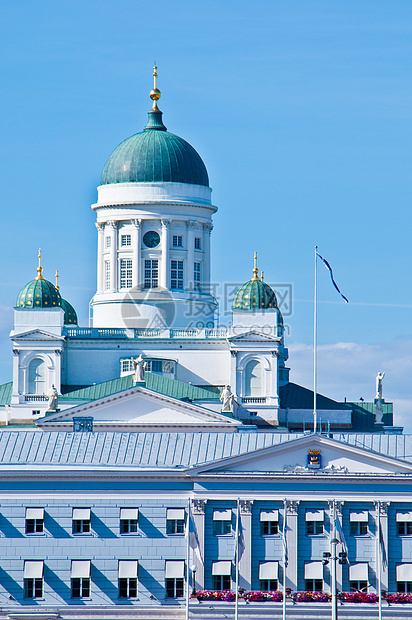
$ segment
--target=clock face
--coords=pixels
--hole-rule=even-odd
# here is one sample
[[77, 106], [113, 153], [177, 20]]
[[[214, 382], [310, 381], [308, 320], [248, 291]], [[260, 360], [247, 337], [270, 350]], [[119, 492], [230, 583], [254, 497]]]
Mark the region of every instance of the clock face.
[[159, 234], [155, 231], [149, 231], [145, 233], [143, 237], [143, 241], [146, 247], [150, 248], [154, 248], [158, 246], [160, 242], [160, 238]]

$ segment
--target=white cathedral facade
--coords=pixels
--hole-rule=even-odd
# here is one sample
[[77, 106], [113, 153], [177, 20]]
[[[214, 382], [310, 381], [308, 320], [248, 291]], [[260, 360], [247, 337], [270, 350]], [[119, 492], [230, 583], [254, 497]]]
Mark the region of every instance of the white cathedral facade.
[[[160, 94], [156, 84], [150, 94], [153, 104], [145, 129], [122, 142], [106, 161], [95, 205], [97, 244], [97, 288], [92, 300], [93, 320], [90, 326], [78, 326], [75, 309], [63, 298], [59, 286], [44, 277], [40, 252], [37, 276], [18, 293], [11, 336], [13, 359], [12, 381], [0, 387], [0, 618], [36, 618], [95, 617], [100, 610], [108, 618], [123, 617], [118, 606], [127, 605], [128, 618], [142, 606], [154, 618], [159, 605], [181, 606], [191, 583], [195, 591], [261, 591], [277, 602], [276, 591], [331, 593], [334, 580], [342, 592], [364, 591], [382, 598], [385, 591], [407, 596], [412, 590], [412, 475], [411, 438], [393, 424], [392, 404], [381, 398], [370, 403], [343, 403], [317, 394], [317, 409], [327, 428], [313, 429], [313, 392], [290, 381], [283, 319], [275, 291], [259, 275], [256, 256], [250, 279], [235, 293], [230, 327], [217, 325], [218, 305], [211, 291], [210, 262], [214, 207], [206, 168], [199, 154], [183, 139], [167, 131], [157, 104]], [[350, 565], [340, 564], [333, 575], [327, 556], [333, 544], [349, 555]], [[197, 542], [188, 549], [184, 536], [191, 513]], [[243, 553], [234, 564], [233, 546], [241, 526]], [[385, 563], [379, 553], [379, 543], [385, 546]], [[23, 616], [25, 605], [38, 605]]]

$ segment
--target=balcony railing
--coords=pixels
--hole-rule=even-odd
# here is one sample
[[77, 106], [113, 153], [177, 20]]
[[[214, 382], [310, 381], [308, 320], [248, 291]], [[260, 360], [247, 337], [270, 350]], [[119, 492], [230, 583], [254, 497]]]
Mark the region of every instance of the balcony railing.
[[25, 398], [25, 402], [43, 402], [48, 401], [48, 397], [44, 395], [26, 395]]
[[66, 331], [67, 337], [72, 338], [97, 339], [122, 339], [127, 338], [132, 339], [136, 338], [143, 339], [151, 338], [166, 339], [219, 339], [227, 337], [228, 333], [227, 328], [193, 329], [164, 329], [134, 328], [130, 329], [124, 328], [93, 328], [69, 327]]
[[266, 402], [266, 397], [242, 397], [242, 403], [249, 404], [265, 404]]

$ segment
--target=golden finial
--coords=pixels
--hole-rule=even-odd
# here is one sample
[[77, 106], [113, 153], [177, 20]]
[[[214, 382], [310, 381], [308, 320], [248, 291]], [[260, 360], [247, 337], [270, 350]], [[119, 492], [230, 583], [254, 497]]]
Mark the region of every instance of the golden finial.
[[55, 287], [58, 291], [59, 290], [58, 279], [58, 270], [56, 270], [55, 274], [56, 282]]
[[252, 269], [254, 275], [253, 276], [251, 279], [251, 281], [260, 281], [260, 280], [257, 274], [258, 274], [257, 261], [257, 252], [254, 252], [254, 266], [253, 271]]
[[38, 280], [44, 279], [42, 272], [43, 270], [41, 264], [41, 249], [39, 249], [39, 253], [38, 256], [39, 262], [37, 270], [38, 274], [35, 279]]
[[159, 100], [161, 96], [161, 92], [157, 87], [157, 78], [158, 76], [157, 71], [157, 67], [156, 64], [153, 68], [154, 86], [152, 90], [150, 92], [150, 97], [153, 101], [152, 111], [159, 111], [157, 104], [158, 98]]
[[265, 272], [261, 271], [261, 279], [262, 283], [264, 279], [264, 273]]

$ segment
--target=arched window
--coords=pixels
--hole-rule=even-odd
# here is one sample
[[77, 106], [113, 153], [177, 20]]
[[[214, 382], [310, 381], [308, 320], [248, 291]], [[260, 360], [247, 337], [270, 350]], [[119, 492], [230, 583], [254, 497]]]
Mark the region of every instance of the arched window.
[[262, 396], [262, 367], [260, 363], [255, 360], [249, 361], [246, 366], [245, 379], [245, 396]]
[[29, 368], [29, 379], [28, 394], [45, 394], [46, 390], [46, 364], [42, 359], [36, 358], [30, 363]]

